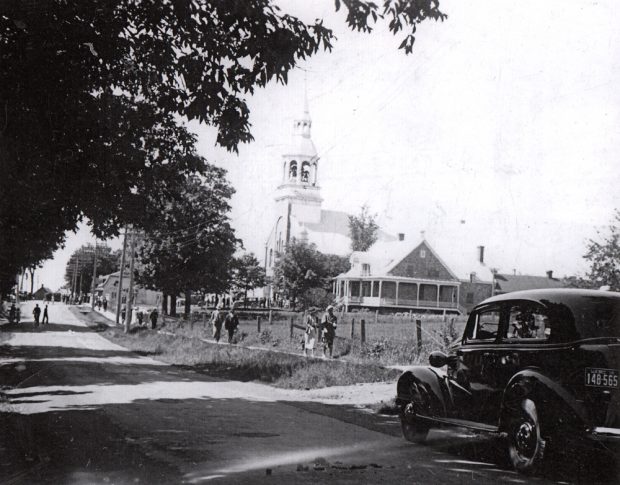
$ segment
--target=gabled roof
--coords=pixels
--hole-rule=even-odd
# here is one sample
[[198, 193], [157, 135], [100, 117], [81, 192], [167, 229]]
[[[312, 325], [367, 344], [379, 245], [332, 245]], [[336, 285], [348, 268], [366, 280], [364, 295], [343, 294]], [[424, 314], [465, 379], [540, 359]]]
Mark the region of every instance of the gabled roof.
[[561, 280], [554, 278], [542, 276], [522, 275], [496, 274], [496, 290], [505, 293], [526, 290], [540, 289], [563, 288], [564, 286]]
[[344, 275], [349, 276], [362, 276], [362, 264], [369, 264], [371, 269], [372, 276], [385, 276], [408, 256], [422, 245], [424, 245], [455, 279], [459, 279], [445, 262], [441, 258], [427, 241], [423, 240], [413, 244], [411, 242], [398, 240], [390, 241], [378, 241], [365, 252], [354, 252], [351, 256], [352, 268]]
[[35, 293], [37, 293], [41, 291], [44, 291], [46, 294], [53, 293], [49, 288], [42, 286], [39, 289], [34, 292]]

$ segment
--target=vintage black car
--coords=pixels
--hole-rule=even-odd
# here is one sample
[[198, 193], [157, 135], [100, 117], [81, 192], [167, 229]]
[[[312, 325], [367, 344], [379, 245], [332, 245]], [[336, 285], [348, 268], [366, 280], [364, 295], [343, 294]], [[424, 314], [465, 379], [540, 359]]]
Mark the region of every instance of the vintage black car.
[[447, 355], [441, 352], [432, 352], [429, 366], [416, 366], [404, 372], [397, 383], [397, 398], [404, 437], [413, 442], [422, 442], [432, 427], [450, 425], [499, 434], [507, 439], [509, 457], [516, 470], [526, 473], [534, 472], [540, 465], [548, 447], [575, 438], [620, 442], [620, 293], [594, 290], [556, 289], [521, 291], [492, 297], [477, 305], [470, 315], [462, 338]]

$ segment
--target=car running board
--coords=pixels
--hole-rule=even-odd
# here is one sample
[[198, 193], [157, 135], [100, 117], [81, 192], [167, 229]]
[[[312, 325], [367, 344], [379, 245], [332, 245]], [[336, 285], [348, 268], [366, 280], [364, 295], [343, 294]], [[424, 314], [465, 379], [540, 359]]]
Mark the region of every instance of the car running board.
[[420, 415], [416, 417], [421, 418], [438, 423], [470, 429], [489, 433], [493, 433], [500, 434], [499, 426], [496, 426], [478, 422], [460, 419], [450, 418], [432, 417], [432, 418]]

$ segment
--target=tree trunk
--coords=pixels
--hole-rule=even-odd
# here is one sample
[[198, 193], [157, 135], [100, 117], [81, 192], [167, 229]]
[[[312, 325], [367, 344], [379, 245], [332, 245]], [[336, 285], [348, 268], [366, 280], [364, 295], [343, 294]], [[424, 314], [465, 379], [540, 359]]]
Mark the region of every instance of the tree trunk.
[[169, 315], [175, 317], [177, 316], [176, 309], [176, 295], [170, 295], [170, 306]]
[[33, 268], [29, 268], [30, 278], [30, 295], [32, 296], [34, 292], [33, 287], [34, 289], [34, 277], [35, 269]]
[[185, 302], [184, 309], [185, 317], [189, 319], [191, 312], [191, 294], [192, 296], [191, 290], [186, 290], [185, 293]]
[[162, 315], [168, 315], [168, 307], [167, 303], [168, 299], [168, 295], [166, 293], [162, 293], [162, 305], [161, 309], [162, 311]]

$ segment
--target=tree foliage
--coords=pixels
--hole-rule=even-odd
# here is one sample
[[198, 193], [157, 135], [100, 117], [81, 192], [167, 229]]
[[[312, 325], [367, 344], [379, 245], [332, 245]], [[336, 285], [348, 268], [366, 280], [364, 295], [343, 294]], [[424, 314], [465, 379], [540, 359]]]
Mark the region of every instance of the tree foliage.
[[234, 253], [239, 242], [230, 224], [228, 213], [230, 209], [229, 201], [234, 191], [225, 178], [225, 170], [208, 164], [204, 178], [193, 176], [186, 180], [183, 192], [168, 200], [160, 202], [162, 211], [158, 220], [152, 222], [138, 251], [140, 263], [138, 273], [138, 281], [149, 288], [158, 289], [169, 295], [186, 295], [186, 314], [191, 303], [191, 291], [198, 291], [206, 293], [221, 293], [228, 289], [231, 283]]
[[620, 210], [616, 209], [612, 222], [606, 232], [598, 231], [599, 240], [590, 239], [584, 257], [590, 263], [590, 268], [586, 276], [595, 287], [608, 286], [614, 291], [620, 291]]
[[[87, 244], [82, 246], [72, 253], [66, 265], [64, 278], [68, 288], [73, 289], [74, 275], [77, 277], [75, 288], [76, 293], [91, 293], [95, 253], [93, 244]], [[104, 244], [97, 244], [97, 276], [104, 276], [110, 274], [119, 270], [120, 266], [121, 250], [113, 250], [108, 246]]]
[[376, 241], [378, 237], [378, 225], [375, 220], [377, 216], [369, 213], [369, 208], [365, 204], [361, 209], [360, 214], [356, 216], [349, 216], [349, 227], [351, 242], [351, 247], [352, 251], [367, 251]]
[[[320, 19], [308, 25], [279, 9], [272, 0], [89, 0], [60, 0], [20, 1], [0, 1], [0, 172], [0, 285], [6, 286], [21, 268], [38, 264], [64, 243], [65, 232], [75, 230], [79, 221], [88, 218], [97, 237], [116, 235], [123, 224], [132, 223], [142, 228], [151, 220], [150, 201], [168, 197], [191, 174], [203, 174], [209, 170], [195, 151], [195, 137], [184, 127], [183, 120], [196, 120], [217, 128], [217, 143], [230, 151], [251, 140], [248, 96], [271, 81], [286, 83], [288, 74], [300, 60], [313, 55], [320, 49], [331, 50], [334, 34]], [[387, 20], [392, 33], [406, 32], [401, 48], [410, 53], [417, 24], [427, 19], [444, 20], [436, 0], [386, 0], [382, 7], [365, 0], [336, 0], [335, 9], [345, 8], [349, 27], [369, 32], [376, 21]]]
[[266, 282], [266, 275], [265, 270], [253, 253], [247, 253], [238, 258], [235, 258], [233, 265], [233, 283], [236, 288], [244, 292], [244, 299], [247, 300], [247, 294], [249, 290], [264, 286]]
[[[294, 303], [301, 298], [303, 303], [323, 298], [331, 292], [331, 286], [332, 278], [343, 272], [347, 271], [350, 267], [347, 258], [334, 255], [326, 255], [318, 251], [315, 245], [293, 239], [287, 244], [284, 252], [278, 258], [274, 266], [273, 284], [275, 288]], [[308, 292], [312, 289], [318, 291]], [[318, 292], [319, 288], [323, 292]]]

